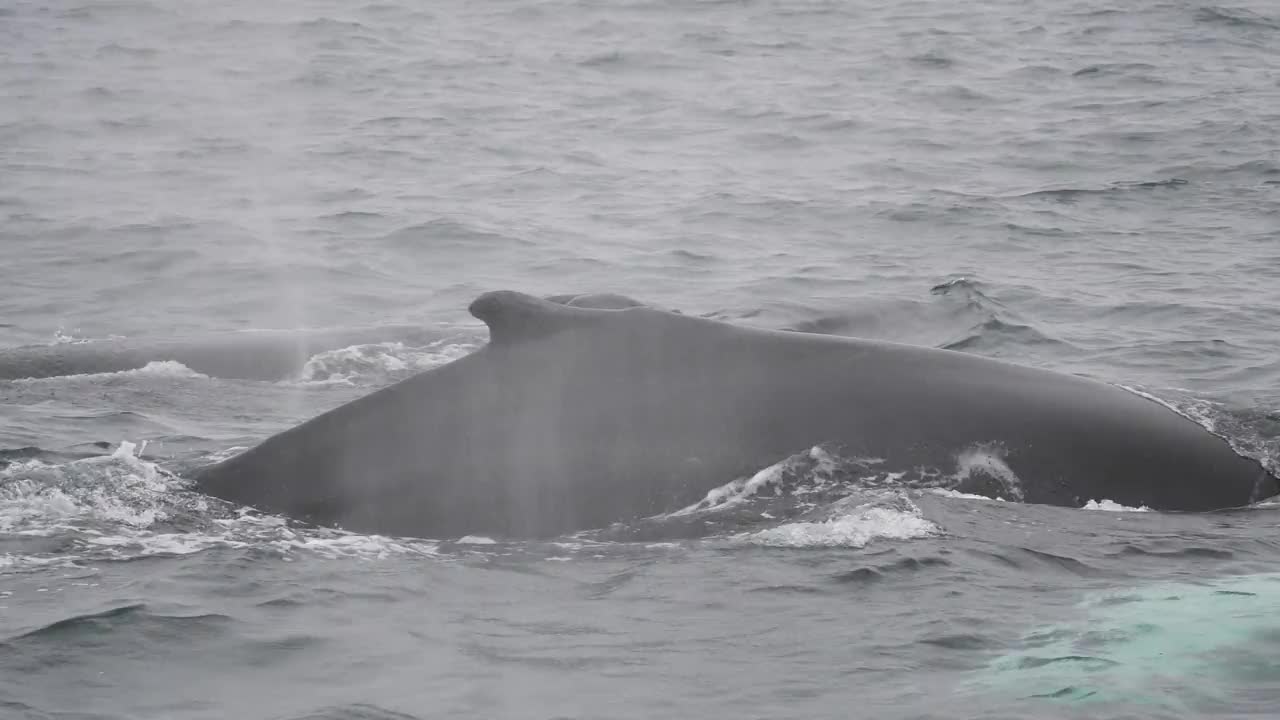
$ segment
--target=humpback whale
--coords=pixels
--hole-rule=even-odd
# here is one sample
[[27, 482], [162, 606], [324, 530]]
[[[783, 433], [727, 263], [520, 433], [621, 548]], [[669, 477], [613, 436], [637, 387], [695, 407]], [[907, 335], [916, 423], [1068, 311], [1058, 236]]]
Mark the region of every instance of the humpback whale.
[[[953, 351], [842, 337], [752, 328], [669, 312], [614, 296], [559, 296], [546, 300], [507, 290], [481, 295], [469, 310], [488, 325], [490, 342], [475, 352], [338, 407], [193, 475], [197, 487], [208, 494], [309, 522], [365, 532], [443, 538], [479, 533], [508, 537], [547, 537], [677, 510], [700, 501], [710, 490], [818, 444], [850, 457], [875, 458], [878, 467], [910, 480], [991, 476], [999, 482], [976, 483], [977, 491], [1032, 502], [1079, 507], [1093, 498], [1165, 510], [1203, 511], [1244, 505], [1277, 493], [1277, 481], [1258, 462], [1235, 453], [1227, 441], [1156, 401], [1102, 382]], [[999, 462], [960, 469], [976, 448]]]

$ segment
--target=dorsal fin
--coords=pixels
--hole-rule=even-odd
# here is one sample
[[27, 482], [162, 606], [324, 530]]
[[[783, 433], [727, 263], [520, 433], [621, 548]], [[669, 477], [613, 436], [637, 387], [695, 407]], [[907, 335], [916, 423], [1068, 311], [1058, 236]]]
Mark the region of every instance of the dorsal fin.
[[489, 329], [491, 344], [507, 344], [549, 335], [597, 319], [603, 314], [617, 311], [601, 310], [573, 307], [513, 291], [494, 291], [480, 295], [469, 307], [471, 314], [486, 323]]

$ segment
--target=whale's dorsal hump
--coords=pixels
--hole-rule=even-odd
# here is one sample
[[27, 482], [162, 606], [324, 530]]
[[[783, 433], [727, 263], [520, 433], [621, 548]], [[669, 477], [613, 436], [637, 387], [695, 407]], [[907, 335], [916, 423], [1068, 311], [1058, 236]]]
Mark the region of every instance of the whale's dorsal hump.
[[572, 307], [615, 310], [646, 306], [645, 304], [629, 297], [613, 293], [589, 293], [587, 294], [569, 294], [549, 296], [544, 299], [556, 303]]
[[[565, 329], [586, 324], [618, 310], [576, 306], [567, 300], [580, 296], [556, 296], [551, 299], [544, 299], [513, 291], [495, 291], [483, 294], [470, 304], [469, 309], [472, 315], [486, 323], [489, 329], [491, 345], [504, 345], [550, 335]], [[633, 304], [625, 307], [642, 306], [631, 300]]]

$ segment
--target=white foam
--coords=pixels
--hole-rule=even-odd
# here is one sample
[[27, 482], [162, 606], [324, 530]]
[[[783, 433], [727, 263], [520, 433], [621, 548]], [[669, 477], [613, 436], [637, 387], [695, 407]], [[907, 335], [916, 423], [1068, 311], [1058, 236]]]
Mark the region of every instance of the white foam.
[[495, 540], [491, 538], [483, 536], [478, 536], [468, 535], [455, 540], [456, 544], [492, 545], [496, 544]]
[[[27, 570], [52, 568], [76, 568], [74, 558], [66, 556], [51, 556], [47, 557], [4, 554], [0, 556], [0, 572], [13, 572]], [[0, 597], [7, 597], [13, 593], [8, 592], [0, 593]]]
[[63, 328], [59, 327], [54, 333], [52, 338], [48, 344], [53, 345], [86, 344], [116, 341], [125, 339], [125, 336], [112, 334], [102, 338], [81, 337], [75, 334], [79, 329], [68, 332]]
[[172, 360], [159, 360], [149, 362], [140, 368], [111, 372], [89, 373], [62, 375], [47, 377], [14, 379], [15, 383], [34, 384], [54, 382], [61, 382], [71, 379], [82, 380], [87, 379], [91, 380], [109, 378], [145, 378], [149, 377], [168, 378], [207, 379], [208, 376], [193, 370], [180, 362]]
[[319, 353], [308, 359], [293, 382], [310, 384], [351, 384], [354, 378], [369, 376], [375, 377], [428, 369], [445, 364], [470, 353], [476, 348], [474, 344], [439, 341], [425, 347], [412, 347], [400, 342], [389, 342], [355, 345]]
[[84, 540], [86, 545], [113, 549], [106, 554], [115, 556], [136, 557], [162, 555], [183, 555], [192, 554], [213, 547], [246, 547], [247, 543], [231, 540], [227, 538], [210, 537], [183, 533], [154, 533], [145, 531], [127, 535], [119, 535], [99, 537], [91, 537]]
[[862, 548], [875, 539], [907, 540], [935, 535], [941, 531], [937, 525], [925, 519], [914, 505], [907, 503], [907, 507], [903, 509], [867, 504], [859, 506], [852, 511], [826, 521], [789, 523], [778, 527], [737, 536], [733, 539], [756, 545], [771, 547], [804, 548], [820, 548], [837, 547]]
[[269, 548], [286, 557], [299, 550], [329, 558], [381, 559], [396, 555], [424, 555], [435, 556], [438, 552], [438, 543], [426, 540], [361, 534], [334, 528], [302, 527], [291, 525], [289, 520], [280, 516], [263, 514], [249, 508], [241, 508], [236, 517], [220, 519], [215, 521], [221, 532], [208, 531], [193, 537], [207, 546]]
[[[188, 489], [188, 484], [138, 456], [142, 448], [126, 440], [111, 454], [52, 466], [37, 460], [11, 464], [0, 471], [0, 532], [39, 536], [66, 535], [70, 543], [55, 556], [0, 556], [0, 569], [37, 567], [52, 563], [71, 565], [100, 558], [124, 559], [160, 555], [186, 555], [212, 548], [261, 548], [274, 550], [286, 558], [298, 550], [331, 558], [379, 559], [394, 555], [435, 555], [438, 546], [431, 542], [352, 533], [336, 529], [292, 527], [286, 519], [244, 509], [231, 518], [208, 519], [210, 506], [223, 504]], [[176, 519], [198, 528], [188, 532], [171, 532], [163, 524]]]
[[291, 527], [285, 518], [260, 514], [244, 509], [239, 517], [214, 520], [212, 526], [199, 531], [180, 533], [156, 532], [149, 529], [119, 528], [111, 535], [84, 539], [83, 544], [94, 551], [93, 557], [130, 558], [157, 556], [188, 555], [211, 549], [232, 549], [252, 547], [277, 553], [285, 560], [291, 560], [295, 553], [302, 552], [327, 558], [380, 559], [401, 555], [436, 556], [439, 544], [423, 540], [394, 538], [377, 535], [366, 535], [328, 528], [305, 528]]
[[438, 557], [438, 544], [423, 540], [396, 538], [378, 535], [365, 535], [334, 530], [328, 532], [314, 531], [297, 534], [290, 538], [272, 543], [272, 547], [287, 557], [292, 552], [302, 550], [312, 554], [333, 559], [344, 558], [368, 560], [407, 555]]
[[1005, 498], [993, 498], [981, 495], [961, 492], [955, 490], [940, 488], [930, 488], [928, 491], [930, 494], [957, 499], [982, 501], [993, 502], [1006, 502]]
[[147, 376], [145, 375], [164, 377], [197, 378], [207, 378], [208, 376], [193, 370], [180, 362], [172, 360], [150, 361], [142, 368], [115, 374], [129, 374], [137, 376]]
[[167, 516], [164, 499], [168, 491], [178, 489], [182, 483], [154, 464], [140, 459], [141, 447], [125, 441], [110, 455], [79, 460], [61, 465], [50, 465], [39, 460], [11, 464], [0, 471], [0, 531], [31, 534], [50, 534], [65, 527], [79, 525], [91, 520], [106, 521], [144, 528]]
[[1146, 506], [1134, 507], [1125, 506], [1108, 499], [1096, 500], [1091, 499], [1083, 505], [1081, 509], [1114, 512], [1151, 512], [1150, 508]]

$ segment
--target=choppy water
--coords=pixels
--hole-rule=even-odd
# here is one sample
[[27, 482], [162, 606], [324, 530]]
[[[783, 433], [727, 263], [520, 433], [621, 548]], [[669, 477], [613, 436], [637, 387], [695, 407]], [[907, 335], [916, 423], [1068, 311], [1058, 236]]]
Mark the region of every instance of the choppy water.
[[1047, 717], [1271, 717], [1280, 694], [1280, 567], [1274, 506], [1202, 515], [1047, 508], [881, 488], [871, 496], [822, 498], [824, 514], [729, 520], [710, 536], [659, 523], [536, 544], [391, 539], [298, 528], [194, 494], [172, 475], [478, 345], [484, 332], [463, 310], [479, 291], [505, 287], [543, 294], [602, 290], [745, 323], [899, 340], [1001, 357], [1141, 388], [1201, 420], [1274, 469], [1280, 464], [1280, 13], [1271, 1], [993, 2], [649, 1], [585, 3], [528, 0], [408, 3], [12, 0], [0, 7], [0, 342], [1, 365], [36, 367], [0, 383], [0, 718], [256, 718]]

